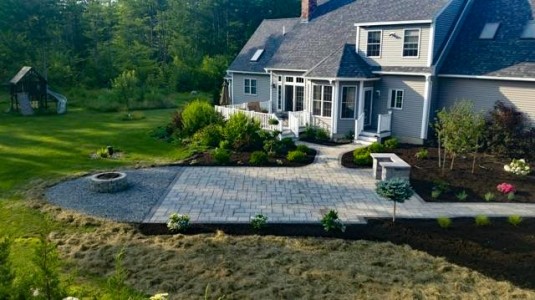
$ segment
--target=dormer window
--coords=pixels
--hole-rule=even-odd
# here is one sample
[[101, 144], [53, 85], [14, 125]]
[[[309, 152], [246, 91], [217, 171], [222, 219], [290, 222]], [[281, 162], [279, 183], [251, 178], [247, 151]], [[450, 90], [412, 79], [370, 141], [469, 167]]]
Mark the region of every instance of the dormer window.
[[532, 21], [528, 21], [521, 36], [521, 38], [526, 39], [535, 39], [535, 20], [530, 20]]
[[380, 31], [368, 31], [367, 48], [366, 56], [370, 57], [380, 57], [381, 55], [381, 49], [382, 31], [378, 30]]
[[263, 53], [264, 51], [264, 49], [258, 49], [252, 57], [251, 60], [251, 62], [257, 62]]
[[498, 23], [486, 23], [480, 35], [479, 39], [483, 39], [490, 40], [494, 39], [498, 29], [500, 25], [499, 21]]

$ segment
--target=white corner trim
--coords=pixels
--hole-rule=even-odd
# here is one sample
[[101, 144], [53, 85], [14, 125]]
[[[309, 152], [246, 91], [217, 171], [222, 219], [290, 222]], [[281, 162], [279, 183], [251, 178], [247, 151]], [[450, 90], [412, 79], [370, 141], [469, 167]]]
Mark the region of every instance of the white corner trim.
[[509, 81], [516, 81], [531, 82], [535, 82], [535, 78], [533, 77], [529, 78], [515, 77], [506, 77], [488, 76], [466, 75], [446, 74], [442, 74], [437, 76], [444, 78], [449, 78], [470, 79], [475, 79], [488, 80]]
[[[358, 119], [363, 112], [364, 110], [364, 83], [365, 82], [361, 81], [359, 87], [359, 99], [358, 103], [357, 116], [356, 118]], [[373, 92], [373, 86], [372, 88], [372, 94]]]
[[358, 55], [359, 54], [360, 44], [359, 46], [360, 42], [360, 28], [361, 30], [360, 26], [356, 26], [356, 42], [355, 51]]
[[430, 67], [433, 65], [434, 57], [434, 52], [435, 44], [434, 46], [435, 40], [435, 29], [436, 25], [434, 22], [430, 27], [430, 36], [428, 44], [428, 57], [427, 66]]
[[334, 85], [333, 99], [331, 110], [331, 115], [332, 121], [331, 119], [332, 124], [331, 133], [331, 137], [335, 134], [337, 134], [338, 118], [339, 118], [338, 111], [339, 103], [340, 99], [339, 94], [339, 87], [340, 87], [338, 82], [335, 82]]
[[231, 82], [232, 80], [231, 91], [232, 96], [231, 99], [231, 105], [234, 105], [234, 100], [233, 100], [235, 95], [234, 92], [234, 87], [235, 83], [234, 78], [234, 73], [229, 74], [231, 75]]
[[426, 76], [426, 81], [424, 95], [424, 102], [422, 118], [422, 124], [420, 136], [421, 139], [425, 139], [427, 138], [429, 123], [430, 112], [431, 106], [432, 88], [432, 77], [430, 76]]
[[434, 21], [432, 20], [410, 20], [406, 21], [397, 21], [377, 22], [372, 22], [354, 23], [354, 26], [372, 26], [391, 25], [400, 25], [419, 24], [430, 24]]

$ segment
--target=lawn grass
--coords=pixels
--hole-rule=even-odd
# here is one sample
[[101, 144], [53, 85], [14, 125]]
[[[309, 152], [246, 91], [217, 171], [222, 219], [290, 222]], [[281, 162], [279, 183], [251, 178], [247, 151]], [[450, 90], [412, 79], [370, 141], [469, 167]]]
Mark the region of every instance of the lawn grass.
[[[507, 298], [511, 297], [526, 298], [535, 297], [531, 291], [521, 290], [506, 282], [499, 282], [468, 269], [460, 267], [405, 246], [363, 241], [348, 241], [324, 239], [247, 236], [242, 237], [228, 236], [222, 233], [186, 236], [181, 235], [152, 237], [139, 234], [132, 225], [97, 220], [33, 201], [24, 191], [33, 189], [36, 184], [54, 182], [60, 179], [95, 170], [169, 162], [187, 157], [190, 153], [189, 149], [155, 140], [148, 135], [151, 129], [166, 124], [173, 110], [145, 110], [145, 119], [134, 121], [121, 121], [121, 113], [98, 113], [76, 106], [63, 116], [52, 115], [28, 117], [0, 113], [0, 237], [8, 236], [12, 242], [11, 257], [17, 274], [22, 277], [33, 272], [32, 258], [39, 234], [46, 233], [57, 246], [63, 265], [62, 281], [66, 284], [69, 295], [85, 299], [142, 299], [145, 294], [168, 291], [173, 299], [203, 298], [206, 287], [210, 286], [210, 299], [224, 296], [229, 299], [372, 298]], [[123, 298], [108, 287], [107, 280], [114, 272], [114, 257], [122, 248], [126, 248], [125, 265], [128, 285], [139, 291], [127, 290]], [[124, 151], [124, 156], [117, 160], [91, 159], [89, 155], [105, 145], [111, 145]], [[0, 112], [5, 110], [6, 100], [0, 100]]]
[[[152, 110], [144, 112], [145, 119], [134, 121], [123, 121], [119, 113], [96, 113], [77, 108], [71, 110], [65, 115], [49, 115], [26, 117], [5, 114], [0, 116], [0, 179], [0, 194], [23, 187], [28, 188], [27, 184], [33, 180], [40, 179], [52, 180], [79, 173], [100, 169], [106, 169], [135, 164], [150, 164], [166, 162], [184, 158], [189, 155], [188, 151], [174, 145], [155, 140], [149, 134], [152, 129], [165, 124], [169, 120], [172, 110]], [[91, 159], [90, 154], [108, 145], [123, 151], [124, 155], [120, 159], [114, 160]]]
[[[146, 165], [170, 162], [190, 156], [189, 150], [183, 147], [156, 140], [150, 136], [150, 131], [167, 123], [174, 109], [143, 111], [145, 119], [132, 121], [123, 121], [121, 113], [97, 113], [81, 108], [73, 108], [65, 115], [57, 115], [51, 114], [26, 117], [14, 114], [0, 113], [0, 237], [9, 237], [12, 242], [12, 261], [17, 274], [23, 278], [32, 273], [34, 268], [32, 261], [36, 239], [40, 234], [52, 231], [69, 232], [76, 234], [92, 230], [90, 226], [73, 227], [50, 219], [48, 215], [28, 205], [25, 191], [30, 190], [37, 184], [54, 182], [62, 178], [97, 170], [118, 168], [133, 165]], [[74, 276], [69, 289], [79, 291], [79, 295], [89, 294], [96, 295], [100, 298], [114, 298], [101, 291], [106, 284], [102, 277], [90, 279], [84, 277]], [[90, 154], [107, 145], [111, 145], [123, 151], [125, 155], [115, 160], [90, 158]], [[5, 92], [0, 97], [0, 111], [5, 111], [8, 106]], [[64, 275], [65, 280], [74, 275], [69, 272]], [[129, 296], [135, 296], [139, 293], [132, 292]]]

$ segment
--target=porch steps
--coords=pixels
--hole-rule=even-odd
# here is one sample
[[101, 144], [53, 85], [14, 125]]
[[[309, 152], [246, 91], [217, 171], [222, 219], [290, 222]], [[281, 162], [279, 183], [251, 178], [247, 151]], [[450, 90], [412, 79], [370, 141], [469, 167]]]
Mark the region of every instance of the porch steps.
[[379, 142], [381, 139], [381, 138], [377, 133], [367, 132], [363, 131], [357, 138], [356, 141], [359, 142], [371, 143], [375, 142]]

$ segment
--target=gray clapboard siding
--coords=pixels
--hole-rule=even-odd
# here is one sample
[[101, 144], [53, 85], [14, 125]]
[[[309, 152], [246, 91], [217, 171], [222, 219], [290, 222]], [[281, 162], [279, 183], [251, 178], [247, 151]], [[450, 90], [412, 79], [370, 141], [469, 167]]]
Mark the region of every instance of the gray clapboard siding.
[[[389, 66], [420, 67], [427, 67], [429, 50], [430, 31], [430, 27], [427, 23], [420, 25], [392, 26], [378, 26], [363, 28], [360, 29], [359, 47], [359, 53], [370, 65]], [[403, 57], [403, 51], [404, 29], [421, 29], [419, 55], [417, 58], [409, 57]], [[381, 58], [370, 58], [366, 56], [368, 31], [372, 31], [375, 30], [382, 30]], [[398, 38], [389, 35], [393, 32]]]
[[425, 88], [425, 78], [416, 76], [383, 76], [381, 81], [377, 85], [380, 90], [380, 98], [375, 93], [373, 112], [374, 118], [371, 120], [377, 125], [377, 114], [383, 114], [388, 113], [388, 103], [390, 100], [390, 89], [403, 89], [404, 93], [403, 108], [400, 110], [392, 109], [392, 134], [397, 137], [414, 140], [420, 139], [421, 128], [422, 124], [423, 107]]
[[453, 27], [462, 8], [464, 3], [467, 0], [453, 0], [447, 8], [436, 18], [435, 25], [434, 55], [435, 59], [436, 59], [443, 47]]
[[525, 113], [530, 120], [533, 126], [535, 126], [535, 82], [502, 81], [498, 80], [464, 79], [440, 78], [439, 87], [439, 104], [438, 109], [445, 107], [451, 107], [456, 101], [463, 100], [470, 100], [474, 102], [474, 108], [478, 111], [487, 112], [492, 109], [496, 101], [500, 100], [510, 105], [514, 105], [519, 110]]
[[[250, 102], [264, 102], [270, 100], [270, 77], [268, 74], [264, 75], [255, 74], [251, 74], [233, 73], [233, 95], [232, 104], [238, 104]], [[257, 95], [251, 95], [245, 94], [244, 89], [244, 79], [257, 79]]]

